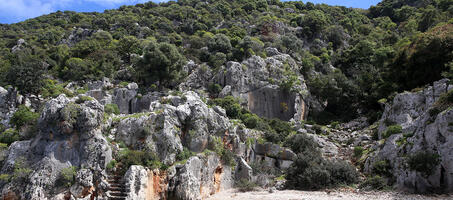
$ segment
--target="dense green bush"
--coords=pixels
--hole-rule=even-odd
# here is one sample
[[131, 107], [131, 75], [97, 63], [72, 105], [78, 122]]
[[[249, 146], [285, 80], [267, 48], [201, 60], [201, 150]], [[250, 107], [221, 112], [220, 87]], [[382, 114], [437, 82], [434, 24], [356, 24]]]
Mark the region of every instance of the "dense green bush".
[[181, 69], [184, 64], [185, 64], [186, 60], [175, 45], [167, 43], [159, 43], [151, 41], [148, 45], [144, 50], [143, 56], [137, 62], [135, 66], [135, 71], [136, 69], [138, 79], [142, 84], [149, 85], [154, 83], [159, 82], [165, 86], [169, 87], [179, 82], [184, 75]]
[[222, 87], [218, 84], [211, 84], [208, 86], [208, 90], [212, 95], [216, 95], [218, 94], [222, 91]]
[[176, 160], [181, 161], [185, 160], [195, 155], [194, 152], [191, 151], [185, 147], [184, 147], [182, 152], [178, 153], [176, 156]]
[[383, 176], [390, 176], [392, 175], [391, 168], [389, 161], [385, 160], [381, 160], [373, 163], [372, 168], [373, 173]]
[[306, 134], [297, 134], [292, 136], [285, 141], [285, 146], [289, 147], [293, 151], [296, 153], [308, 152], [317, 151], [318, 145], [314, 140], [313, 137], [311, 137]]
[[399, 125], [394, 125], [387, 127], [386, 131], [382, 134], [383, 139], [384, 138], [387, 138], [391, 136], [392, 135], [402, 133], [402, 127]]
[[157, 155], [154, 153], [147, 151], [131, 150], [127, 149], [120, 152], [119, 163], [121, 163], [122, 169], [120, 170], [124, 173], [128, 170], [131, 165], [139, 165], [151, 168], [152, 169], [160, 168], [162, 165]]
[[4, 131], [0, 134], [0, 143], [4, 143], [8, 145], [12, 144], [13, 142], [21, 140], [22, 137], [20, 136], [19, 132], [15, 129], [8, 129]]
[[120, 112], [119, 108], [117, 104], [106, 104], [104, 108], [104, 112], [108, 114], [116, 114], [116, 115], [120, 114]]
[[75, 177], [77, 172], [77, 168], [74, 166], [70, 166], [72, 167], [65, 168], [60, 171], [59, 177], [58, 181], [65, 187], [69, 187], [73, 185], [75, 182]]
[[18, 128], [20, 128], [25, 125], [33, 125], [37, 123], [37, 119], [39, 118], [39, 113], [34, 113], [36, 112], [31, 111], [31, 109], [23, 105], [21, 105], [11, 118], [10, 123], [14, 125]]
[[315, 151], [308, 151], [306, 152], [297, 154], [294, 162], [286, 172], [287, 181], [286, 185], [290, 188], [301, 189], [315, 190], [324, 188], [337, 186], [341, 184], [348, 184], [357, 183], [359, 175], [355, 168], [348, 163], [328, 161], [323, 159], [319, 152]]
[[416, 153], [409, 156], [407, 162], [410, 169], [416, 171], [420, 172], [428, 176], [431, 175], [439, 164], [441, 160], [439, 155], [435, 153], [434, 153], [422, 151]]
[[286, 183], [288, 188], [315, 190], [324, 188], [337, 186], [341, 184], [348, 184], [357, 183], [359, 175], [355, 168], [349, 163], [342, 161], [328, 161], [323, 158], [316, 144], [311, 137], [307, 136], [304, 134], [299, 134], [288, 140], [288, 143], [293, 151], [297, 153], [297, 157], [295, 158], [293, 163], [287, 171], [286, 173], [287, 181]]
[[355, 148], [354, 146], [354, 151], [353, 155], [355, 159], [356, 157], [356, 159], [361, 157], [362, 156], [364, 151], [363, 147], [357, 146]]
[[6, 78], [8, 83], [18, 88], [20, 92], [29, 93], [33, 93], [38, 94], [43, 84], [43, 77], [45, 73], [45, 66], [39, 56], [33, 54], [32, 50], [28, 49], [25, 49], [12, 56], [12, 65], [9, 69]]
[[387, 186], [387, 182], [383, 177], [379, 176], [375, 176], [368, 178], [363, 182], [359, 185], [359, 188], [366, 190], [382, 190], [386, 188]]
[[54, 98], [60, 95], [60, 94], [64, 94], [68, 97], [71, 97], [75, 95], [70, 91], [68, 89], [64, 88], [64, 84], [58, 84], [55, 80], [49, 79], [45, 79], [43, 82], [43, 86], [41, 89], [41, 95], [45, 98], [51, 97]]
[[77, 104], [81, 104], [87, 101], [91, 101], [95, 99], [89, 96], [81, 96], [75, 101]]
[[13, 181], [16, 181], [20, 183], [23, 183], [28, 181], [29, 176], [32, 172], [32, 170], [31, 169], [26, 166], [28, 166], [26, 162], [24, 157], [19, 157], [19, 158], [15, 160], [13, 173], [12, 177], [11, 177]]

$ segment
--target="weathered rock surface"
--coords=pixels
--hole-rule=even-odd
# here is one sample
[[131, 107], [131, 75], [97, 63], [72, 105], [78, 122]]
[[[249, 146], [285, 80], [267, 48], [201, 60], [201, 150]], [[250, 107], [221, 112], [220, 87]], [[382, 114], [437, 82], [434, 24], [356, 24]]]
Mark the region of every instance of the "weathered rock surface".
[[[74, 166], [80, 169], [88, 169], [81, 174], [77, 178], [76, 186], [81, 185], [80, 190], [75, 189], [71, 191], [78, 191], [81, 193], [71, 195], [79, 197], [83, 197], [91, 195], [93, 191], [93, 187], [99, 187], [93, 183], [93, 179], [102, 179], [105, 166], [112, 158], [110, 147], [101, 133], [100, 127], [103, 114], [103, 107], [96, 101], [88, 101], [78, 105], [61, 94], [58, 98], [53, 99], [46, 103], [38, 123], [38, 131], [35, 138], [29, 141], [19, 141], [12, 144], [9, 151], [9, 154], [1, 171], [4, 174], [9, 174], [17, 170], [18, 164], [24, 169], [31, 170], [29, 175], [24, 176], [22, 180], [13, 181], [3, 188], [2, 194], [4, 195], [10, 192], [14, 192], [23, 199], [46, 199], [52, 196], [50, 189], [53, 187], [60, 188], [57, 183], [62, 169]], [[9, 190], [4, 188], [15, 188], [15, 190]]]
[[9, 121], [12, 116], [16, 110], [17, 109], [18, 101], [19, 101], [17, 92], [14, 88], [10, 87], [7, 89], [0, 87], [0, 124], [4, 126], [5, 127], [9, 127]]
[[118, 105], [119, 109], [121, 114], [128, 114], [132, 113], [131, 108], [131, 104], [132, 100], [136, 97], [137, 93], [137, 88], [133, 87], [128, 87], [124, 88], [119, 88], [115, 89], [113, 94], [112, 101], [114, 103]]
[[176, 173], [170, 181], [169, 190], [174, 192], [169, 192], [169, 198], [186, 199], [202, 199], [221, 190], [227, 189], [233, 187], [233, 181], [230, 167], [221, 164], [220, 159], [218, 156], [212, 154], [199, 157], [198, 156], [192, 157], [182, 166], [176, 166]]
[[235, 97], [240, 98], [243, 105], [253, 112], [260, 116], [270, 118], [278, 118], [284, 120], [294, 119], [296, 122], [305, 119], [308, 114], [308, 106], [306, 102], [309, 94], [302, 75], [297, 73], [290, 73], [290, 71], [294, 72], [298, 72], [299, 67], [293, 59], [289, 55], [276, 52], [276, 49], [270, 49], [272, 56], [265, 59], [257, 56], [254, 56], [240, 63], [236, 62], [229, 62], [216, 72], [205, 66], [200, 66], [191, 73], [185, 82], [180, 85], [180, 90], [191, 90], [204, 89], [208, 88], [210, 84], [220, 84], [223, 88], [218, 96], [222, 97], [231, 95]]
[[[382, 160], [388, 160], [391, 167], [392, 172], [396, 179], [396, 186], [400, 189], [407, 190], [411, 192], [453, 192], [453, 159], [452, 161], [453, 150], [451, 147], [453, 143], [453, 132], [452, 128], [453, 118], [453, 110], [450, 108], [434, 115], [428, 111], [440, 95], [452, 89], [453, 85], [448, 85], [448, 80], [442, 80], [419, 92], [407, 92], [397, 95], [391, 104], [387, 105], [380, 122], [379, 131], [381, 137], [389, 125], [394, 124], [401, 125], [403, 129], [402, 133], [391, 135], [380, 148], [369, 157], [364, 168], [370, 172], [373, 170], [373, 163]], [[429, 175], [410, 169], [407, 165], [407, 157], [420, 152], [429, 152], [439, 155], [441, 162], [433, 169], [433, 173]]]

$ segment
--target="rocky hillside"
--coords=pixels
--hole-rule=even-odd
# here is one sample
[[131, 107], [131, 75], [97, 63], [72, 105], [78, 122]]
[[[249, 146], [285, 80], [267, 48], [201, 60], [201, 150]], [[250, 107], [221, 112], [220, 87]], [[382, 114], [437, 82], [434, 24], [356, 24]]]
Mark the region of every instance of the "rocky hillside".
[[270, 191], [291, 189], [316, 190], [349, 187], [358, 191], [391, 190], [415, 193], [453, 193], [453, 169], [451, 140], [453, 120], [452, 50], [452, 2], [447, 0], [427, 1], [384, 1], [366, 10], [297, 2], [263, 1], [180, 1], [159, 4], [148, 3], [97, 13], [58, 12], [10, 25], [0, 25], [0, 195], [4, 199], [204, 199], [214, 194], [234, 188], [244, 192], [260, 187]]

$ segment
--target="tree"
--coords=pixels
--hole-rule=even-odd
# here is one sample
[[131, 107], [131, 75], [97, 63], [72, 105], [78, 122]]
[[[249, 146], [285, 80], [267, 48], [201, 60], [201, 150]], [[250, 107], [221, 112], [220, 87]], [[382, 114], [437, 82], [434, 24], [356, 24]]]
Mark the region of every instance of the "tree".
[[9, 70], [7, 78], [8, 82], [18, 88], [21, 92], [28, 93], [38, 93], [43, 83], [42, 81], [46, 68], [45, 63], [40, 59], [37, 56], [33, 55], [27, 50], [23, 50], [17, 54], [14, 63]]
[[282, 45], [285, 49], [284, 51], [287, 53], [294, 53], [301, 50], [303, 46], [303, 42], [294, 35], [292, 34], [288, 34], [290, 35], [285, 35], [281, 37], [281, 41]]
[[130, 58], [131, 54], [139, 54], [141, 50], [140, 48], [140, 44], [137, 38], [133, 36], [126, 36], [119, 40], [117, 47], [117, 49], [119, 53], [122, 57], [123, 59], [126, 63], [130, 63]]
[[326, 16], [322, 11], [318, 10], [310, 10], [303, 16], [299, 16], [294, 19], [293, 19], [296, 23], [297, 25], [302, 27], [303, 28], [303, 32], [306, 37], [311, 38], [315, 36], [321, 32], [328, 24], [328, 20]]
[[67, 80], [81, 80], [85, 79], [85, 75], [88, 74], [89, 68], [89, 64], [84, 60], [80, 58], [72, 58], [68, 59], [65, 66], [62, 70], [62, 77]]
[[180, 53], [175, 45], [167, 43], [159, 43], [152, 41], [144, 50], [143, 58], [139, 59], [135, 66], [137, 73], [137, 77], [141, 83], [149, 85], [158, 82], [162, 86], [174, 86], [179, 80], [183, 75], [181, 71], [182, 67], [186, 61], [184, 57]]
[[8, 72], [10, 69], [10, 64], [8, 60], [4, 60], [0, 58], [0, 85], [6, 85], [7, 83], [7, 78]]
[[210, 51], [226, 53], [224, 54], [230, 53], [232, 48], [231, 43], [229, 39], [226, 35], [222, 34], [217, 34], [212, 38], [210, 39], [208, 43], [208, 47]]

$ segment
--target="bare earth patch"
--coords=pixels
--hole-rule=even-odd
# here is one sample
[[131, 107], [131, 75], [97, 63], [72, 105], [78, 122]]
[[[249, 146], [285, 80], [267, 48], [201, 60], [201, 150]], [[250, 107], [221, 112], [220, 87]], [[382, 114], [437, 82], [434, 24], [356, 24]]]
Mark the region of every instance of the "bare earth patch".
[[367, 192], [345, 191], [300, 191], [290, 190], [276, 191], [272, 193], [266, 190], [262, 190], [242, 193], [235, 190], [226, 190], [211, 196], [208, 200], [255, 200], [401, 200], [434, 200], [453, 199], [453, 195], [432, 195], [428, 196], [411, 194], [406, 194], [395, 192]]

